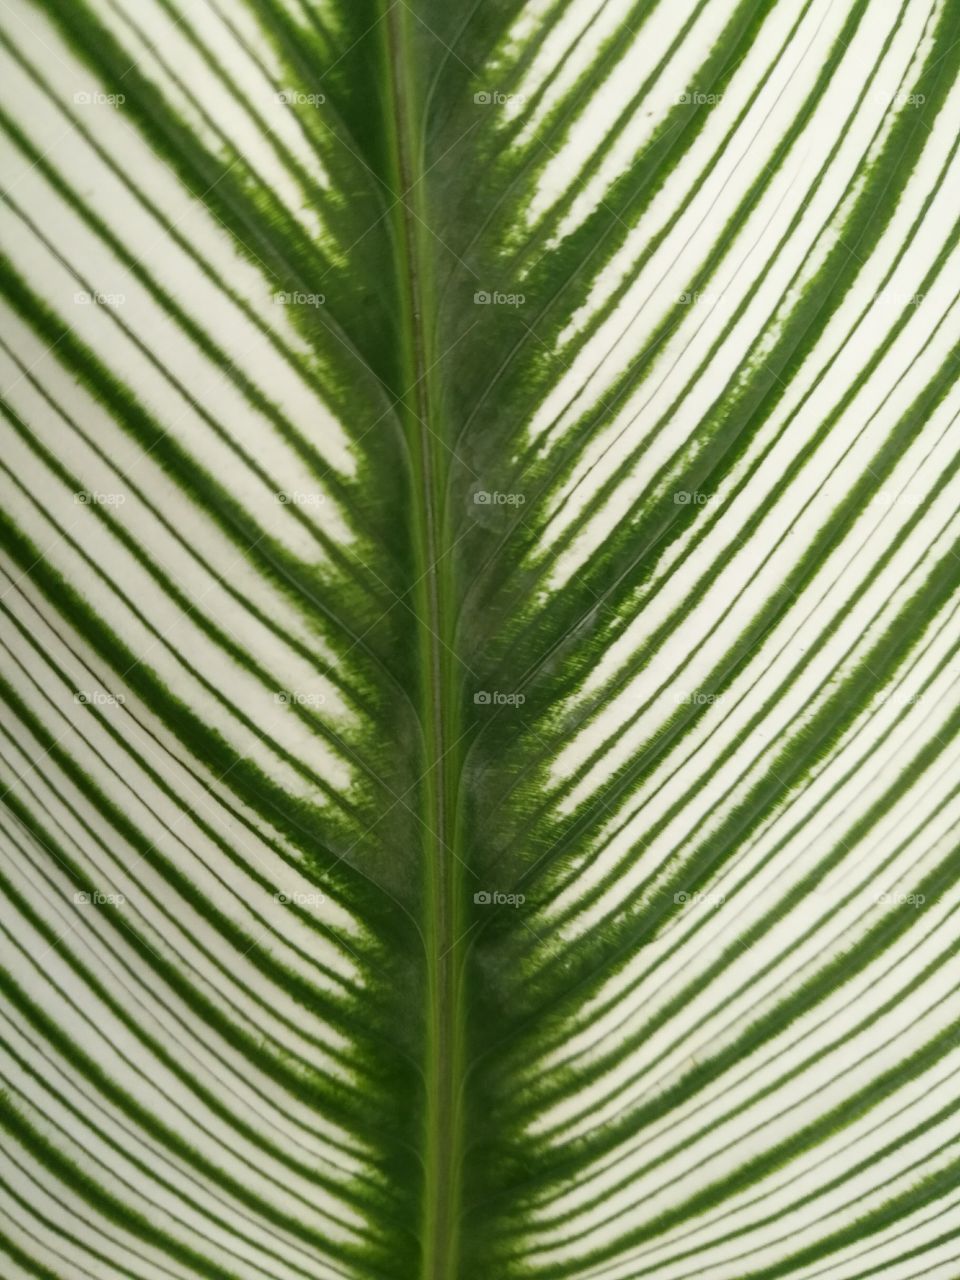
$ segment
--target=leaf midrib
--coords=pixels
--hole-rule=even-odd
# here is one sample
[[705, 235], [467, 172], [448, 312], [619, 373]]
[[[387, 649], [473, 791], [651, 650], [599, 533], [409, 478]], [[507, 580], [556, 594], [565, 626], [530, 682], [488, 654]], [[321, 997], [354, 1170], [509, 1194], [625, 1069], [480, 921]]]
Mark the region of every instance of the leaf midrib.
[[398, 200], [393, 207], [402, 352], [400, 409], [411, 460], [411, 513], [420, 715], [423, 757], [418, 770], [423, 859], [424, 940], [426, 953], [426, 1032], [424, 1062], [424, 1173], [420, 1227], [422, 1280], [451, 1280], [457, 1273], [462, 1144], [460, 1101], [463, 1031], [457, 995], [461, 961], [462, 888], [454, 818], [459, 773], [458, 682], [454, 663], [455, 599], [450, 537], [443, 513], [445, 461], [429, 347], [434, 309], [429, 247], [425, 243], [426, 216], [423, 165], [416, 125], [422, 111], [413, 82], [409, 8], [392, 0], [382, 23], [390, 94], [392, 179]]

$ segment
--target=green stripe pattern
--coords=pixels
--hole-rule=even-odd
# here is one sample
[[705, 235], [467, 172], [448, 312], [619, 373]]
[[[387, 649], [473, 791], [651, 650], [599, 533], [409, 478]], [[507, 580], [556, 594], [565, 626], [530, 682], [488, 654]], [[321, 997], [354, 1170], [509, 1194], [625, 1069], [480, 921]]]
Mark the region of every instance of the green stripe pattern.
[[11, 1280], [954, 1280], [960, 1273], [960, 897], [960, 328], [960, 0], [6, 0], [1, 17], [0, 610], [0, 887], [0, 1273]]

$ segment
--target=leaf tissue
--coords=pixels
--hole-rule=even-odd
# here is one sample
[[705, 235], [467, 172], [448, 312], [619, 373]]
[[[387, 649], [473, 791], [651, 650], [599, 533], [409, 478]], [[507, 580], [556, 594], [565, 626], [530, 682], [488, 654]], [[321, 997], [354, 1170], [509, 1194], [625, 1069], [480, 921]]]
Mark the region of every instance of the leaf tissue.
[[4, 0], [0, 6], [0, 470], [0, 681], [0, 1277], [17, 1280], [952, 1280], [960, 1276], [960, 501], [960, 0]]

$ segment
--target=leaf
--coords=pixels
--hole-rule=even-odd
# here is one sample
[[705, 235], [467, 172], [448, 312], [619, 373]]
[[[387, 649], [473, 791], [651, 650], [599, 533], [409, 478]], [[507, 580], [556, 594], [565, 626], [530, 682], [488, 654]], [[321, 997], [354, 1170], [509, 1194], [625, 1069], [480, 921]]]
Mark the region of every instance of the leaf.
[[0, 1058], [5, 1277], [477, 1280], [633, 1280], [948, 1277], [956, 1272], [960, 1165], [958, 883], [958, 233], [960, 6], [955, 0], [634, 0], [141, 0], [8, 0], [2, 26], [3, 543], [3, 1043]]

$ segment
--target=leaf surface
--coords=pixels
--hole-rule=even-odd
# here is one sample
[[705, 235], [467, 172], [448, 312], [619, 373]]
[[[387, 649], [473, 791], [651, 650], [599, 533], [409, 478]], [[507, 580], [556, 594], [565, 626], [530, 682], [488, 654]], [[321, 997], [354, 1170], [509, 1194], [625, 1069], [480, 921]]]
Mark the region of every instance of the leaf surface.
[[3, 482], [2, 967], [0, 1230], [4, 1275], [61, 1280], [635, 1280], [953, 1277], [960, 1257], [958, 874], [958, 237], [960, 2], [951, 0], [140, 0], [7, 0], [1, 25]]

